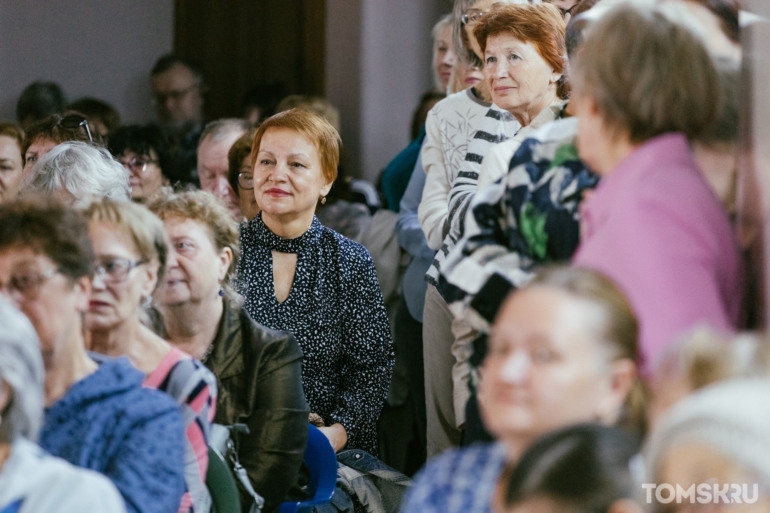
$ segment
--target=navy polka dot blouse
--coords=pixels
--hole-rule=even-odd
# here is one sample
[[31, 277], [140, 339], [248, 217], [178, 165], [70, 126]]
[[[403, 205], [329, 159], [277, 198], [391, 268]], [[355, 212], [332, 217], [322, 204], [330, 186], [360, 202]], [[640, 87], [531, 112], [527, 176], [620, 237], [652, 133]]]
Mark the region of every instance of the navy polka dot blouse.
[[[303, 351], [302, 375], [304, 391], [311, 410], [323, 417], [327, 426], [338, 422], [344, 426], [348, 434], [348, 448], [362, 449], [377, 456], [377, 439], [376, 424], [388, 392], [394, 361], [393, 345], [387, 316], [373, 261], [364, 247], [323, 226], [315, 216], [309, 230], [295, 239], [286, 239], [273, 234], [263, 222], [261, 214], [241, 227], [241, 255], [238, 277], [240, 290], [245, 299], [245, 308], [256, 321], [270, 328], [293, 332]], [[272, 251], [298, 254], [294, 281], [288, 297], [282, 304], [276, 300], [273, 282]]]

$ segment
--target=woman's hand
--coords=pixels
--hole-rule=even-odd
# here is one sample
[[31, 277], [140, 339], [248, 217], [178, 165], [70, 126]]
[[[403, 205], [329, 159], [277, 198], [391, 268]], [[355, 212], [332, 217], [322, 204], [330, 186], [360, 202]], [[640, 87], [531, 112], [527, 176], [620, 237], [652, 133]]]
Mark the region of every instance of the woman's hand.
[[320, 427], [319, 430], [328, 438], [336, 453], [343, 449], [347, 443], [348, 437], [346, 430], [341, 424], [337, 423], [327, 427]]

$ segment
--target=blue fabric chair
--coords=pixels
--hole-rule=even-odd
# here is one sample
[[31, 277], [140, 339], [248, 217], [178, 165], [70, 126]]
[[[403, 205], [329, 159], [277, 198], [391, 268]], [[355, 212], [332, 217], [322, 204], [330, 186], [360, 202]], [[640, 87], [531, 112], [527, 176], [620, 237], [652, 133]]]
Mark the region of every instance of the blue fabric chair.
[[1, 510], [0, 509], [0, 513], [18, 513], [20, 510], [23, 504], [23, 499], [21, 499], [5, 507]]
[[333, 447], [325, 435], [313, 425], [309, 425], [308, 439], [304, 459], [310, 471], [310, 477], [307, 489], [312, 498], [299, 502], [283, 502], [278, 513], [297, 513], [311, 511], [313, 506], [328, 503], [331, 499], [335, 489], [337, 474], [337, 459]]

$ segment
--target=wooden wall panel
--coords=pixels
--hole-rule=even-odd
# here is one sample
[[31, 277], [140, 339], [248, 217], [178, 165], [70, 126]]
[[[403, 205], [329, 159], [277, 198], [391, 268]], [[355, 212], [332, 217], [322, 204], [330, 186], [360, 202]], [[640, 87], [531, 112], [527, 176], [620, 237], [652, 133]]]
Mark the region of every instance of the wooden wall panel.
[[285, 82], [291, 93], [306, 94], [324, 94], [325, 32], [325, 0], [175, 0], [175, 27], [174, 48], [179, 55], [196, 60], [201, 64], [208, 88], [206, 115], [209, 119], [240, 115], [240, 100], [244, 92], [255, 83], [279, 80]]

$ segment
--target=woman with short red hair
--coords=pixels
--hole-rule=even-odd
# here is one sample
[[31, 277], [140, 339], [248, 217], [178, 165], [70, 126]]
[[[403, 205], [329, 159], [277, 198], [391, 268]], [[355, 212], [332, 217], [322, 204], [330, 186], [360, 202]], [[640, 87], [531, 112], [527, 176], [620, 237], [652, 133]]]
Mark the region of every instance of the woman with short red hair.
[[376, 424], [390, 385], [394, 356], [389, 324], [373, 261], [363, 246], [322, 225], [314, 214], [318, 203], [324, 204], [337, 174], [340, 142], [338, 133], [328, 121], [312, 113], [293, 108], [267, 119], [256, 132], [252, 148], [254, 194], [261, 212], [241, 228], [241, 258], [238, 269], [241, 292], [245, 299], [244, 308], [255, 321], [269, 328], [293, 332], [303, 351], [302, 374], [304, 391], [311, 411], [323, 418], [322, 430], [337, 451], [345, 447], [365, 450], [377, 456]]

